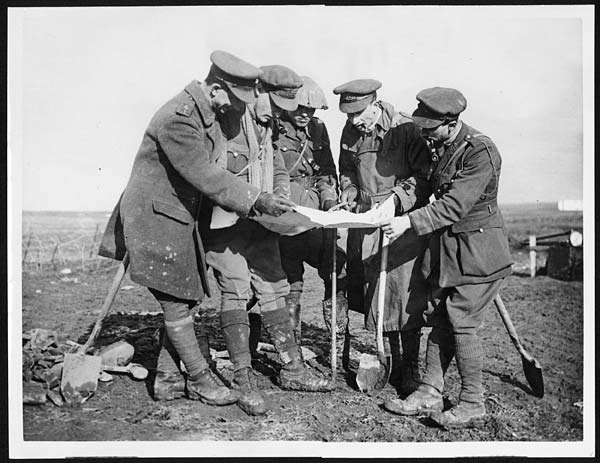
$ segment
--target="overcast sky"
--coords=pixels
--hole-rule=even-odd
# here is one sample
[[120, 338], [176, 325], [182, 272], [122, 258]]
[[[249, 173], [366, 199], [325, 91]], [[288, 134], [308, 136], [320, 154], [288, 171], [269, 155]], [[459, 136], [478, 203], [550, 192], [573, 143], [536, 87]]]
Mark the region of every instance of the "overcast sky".
[[583, 79], [593, 80], [593, 62], [581, 59], [590, 45], [581, 39], [588, 34], [593, 11], [590, 7], [501, 7], [287, 7], [188, 7], [9, 9], [9, 152], [16, 193], [21, 185], [23, 210], [110, 210], [125, 186], [144, 131], [155, 111], [193, 79], [203, 80], [210, 66], [209, 55], [215, 49], [227, 50], [256, 65], [282, 64], [314, 79], [324, 90], [331, 108], [316, 113], [328, 126], [335, 159], [339, 154], [339, 139], [345, 118], [331, 89], [354, 78], [375, 78], [384, 83], [378, 96], [403, 111], [414, 111], [417, 91], [434, 85], [460, 88], [469, 102], [462, 119], [494, 139], [503, 158], [500, 203], [582, 199], [584, 112], [588, 125], [593, 114], [593, 99], [584, 100]]

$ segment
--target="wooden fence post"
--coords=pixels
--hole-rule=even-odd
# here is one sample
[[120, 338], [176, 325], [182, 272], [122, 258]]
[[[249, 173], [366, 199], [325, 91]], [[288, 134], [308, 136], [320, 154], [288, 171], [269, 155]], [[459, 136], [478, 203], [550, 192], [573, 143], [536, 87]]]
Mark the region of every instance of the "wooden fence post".
[[30, 232], [29, 236], [23, 256], [22, 261], [22, 265], [24, 265], [28, 252], [31, 241], [33, 236], [33, 232]]
[[100, 224], [97, 224], [96, 227], [93, 240], [92, 239], [92, 244], [89, 256], [90, 260], [92, 258], [95, 247], [97, 237], [99, 229]]
[[530, 277], [533, 277], [532, 278], [536, 276], [536, 269], [537, 263], [535, 245], [536, 247], [536, 236], [534, 235], [530, 235], [529, 237], [530, 259]]
[[52, 254], [50, 262], [52, 265], [54, 270], [56, 270], [56, 266], [54, 263], [54, 258], [57, 252], [59, 247], [59, 243], [57, 239], [56, 245]]

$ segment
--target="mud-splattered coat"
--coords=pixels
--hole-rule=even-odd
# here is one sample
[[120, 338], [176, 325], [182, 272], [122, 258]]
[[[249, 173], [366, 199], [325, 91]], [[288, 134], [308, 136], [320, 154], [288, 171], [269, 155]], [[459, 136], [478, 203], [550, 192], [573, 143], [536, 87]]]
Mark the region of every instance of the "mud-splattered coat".
[[206, 197], [218, 204], [243, 216], [248, 214], [260, 191], [216, 164], [218, 157], [226, 153], [226, 142], [213, 112], [197, 81], [193, 81], [181, 92], [159, 109], [149, 124], [134, 162], [129, 181], [110, 219], [98, 255], [121, 260], [127, 250], [130, 255], [130, 274], [132, 281], [183, 299], [200, 300], [207, 291], [204, 253], [197, 229], [202, 198]]

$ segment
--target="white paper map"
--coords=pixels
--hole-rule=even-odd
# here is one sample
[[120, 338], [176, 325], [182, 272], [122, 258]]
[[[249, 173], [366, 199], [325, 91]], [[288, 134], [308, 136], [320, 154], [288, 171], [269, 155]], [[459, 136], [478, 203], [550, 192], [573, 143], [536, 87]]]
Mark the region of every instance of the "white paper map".
[[381, 223], [394, 217], [395, 207], [393, 197], [391, 197], [376, 207], [364, 213], [354, 213], [343, 210], [333, 211], [322, 211], [297, 205], [294, 212], [287, 212], [278, 217], [263, 215], [253, 218], [266, 228], [279, 234], [292, 236], [314, 228], [376, 228]]

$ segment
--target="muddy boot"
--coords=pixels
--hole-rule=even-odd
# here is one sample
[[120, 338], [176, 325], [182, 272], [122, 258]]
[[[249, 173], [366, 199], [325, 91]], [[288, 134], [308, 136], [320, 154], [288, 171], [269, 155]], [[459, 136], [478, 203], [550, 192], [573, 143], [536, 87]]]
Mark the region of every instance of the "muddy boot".
[[248, 367], [244, 367], [234, 372], [234, 377], [232, 381], [232, 389], [239, 393], [238, 406], [246, 413], [253, 416], [265, 414], [268, 410], [268, 406], [264, 397], [254, 382], [253, 373], [252, 369]]
[[486, 414], [486, 409], [484, 403], [475, 403], [460, 401], [457, 405], [444, 412], [439, 411], [430, 415], [431, 419], [441, 426], [447, 429], [464, 427], [477, 425], [482, 423]]
[[297, 345], [300, 346], [301, 344], [301, 303], [300, 305], [301, 297], [301, 291], [292, 290], [285, 298], [286, 306], [289, 312], [293, 331], [295, 340]]
[[335, 384], [330, 380], [319, 375], [308, 369], [299, 358], [283, 366], [279, 375], [279, 384], [282, 389], [309, 392], [329, 392], [335, 390]]
[[333, 390], [336, 386], [331, 381], [317, 375], [307, 368], [302, 360], [299, 346], [296, 344], [289, 319], [289, 313], [287, 308], [280, 308], [275, 310], [263, 312], [263, 320], [265, 328], [271, 339], [278, 353], [283, 364], [279, 377], [279, 384], [282, 389], [295, 390], [311, 392], [325, 392]]
[[188, 378], [187, 385], [187, 398], [194, 400], [199, 400], [207, 404], [220, 406], [236, 403], [239, 397], [239, 393], [226, 387], [221, 382], [208, 367], [197, 376]]
[[410, 331], [401, 331], [400, 336], [402, 347], [402, 357], [400, 365], [401, 382], [399, 388], [400, 395], [407, 396], [416, 390], [421, 382], [419, 371], [419, 356], [420, 340], [421, 334], [420, 330], [412, 330]]
[[179, 369], [179, 357], [167, 336], [163, 326], [160, 333], [160, 343], [161, 347], [156, 367], [156, 372], [153, 384], [153, 399], [160, 401], [167, 401], [185, 397], [185, 379]]
[[[224, 310], [221, 313], [221, 323], [223, 334], [234, 370], [234, 378], [232, 382], [232, 389], [238, 393], [238, 406], [245, 412], [250, 415], [258, 415], [266, 413], [267, 409], [264, 397], [251, 382], [250, 374], [252, 374], [251, 361], [251, 357], [249, 347], [249, 340], [250, 330], [248, 313], [242, 308], [238, 301], [225, 301], [223, 305]], [[232, 306], [238, 305], [236, 309], [230, 310]]]
[[387, 398], [384, 403], [384, 408], [393, 413], [406, 416], [421, 415], [427, 415], [437, 411], [443, 411], [443, 399], [440, 391], [428, 385], [423, 384], [418, 387], [416, 391], [411, 394], [405, 399]]

